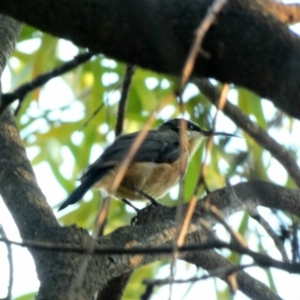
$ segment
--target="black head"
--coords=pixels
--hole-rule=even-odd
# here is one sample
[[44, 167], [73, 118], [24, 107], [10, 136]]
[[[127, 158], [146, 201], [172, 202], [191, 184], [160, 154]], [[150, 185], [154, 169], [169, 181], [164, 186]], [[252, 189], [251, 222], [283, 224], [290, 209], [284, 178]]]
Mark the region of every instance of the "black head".
[[203, 136], [207, 137], [215, 135], [225, 136], [238, 137], [236, 135], [223, 132], [206, 131], [201, 129], [198, 125], [190, 121], [183, 119], [178, 118], [176, 119], [172, 119], [166, 122], [159, 126], [159, 129], [166, 129], [166, 128], [175, 132], [179, 134], [182, 120], [185, 122], [186, 122], [186, 128], [189, 132], [190, 131], [200, 132], [202, 135]]
[[196, 124], [190, 121], [188, 121], [184, 119], [172, 119], [168, 121], [159, 126], [159, 128], [164, 129], [166, 128], [175, 132], [178, 133], [180, 132], [180, 128], [182, 120], [186, 123], [186, 129], [190, 131], [204, 132], [203, 131], [197, 124]]

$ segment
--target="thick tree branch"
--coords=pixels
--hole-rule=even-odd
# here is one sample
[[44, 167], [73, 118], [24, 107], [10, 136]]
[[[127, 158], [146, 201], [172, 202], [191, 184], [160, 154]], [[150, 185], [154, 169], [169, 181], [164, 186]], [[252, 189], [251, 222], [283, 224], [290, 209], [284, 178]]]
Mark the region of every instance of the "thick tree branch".
[[[43, 195], [37, 185], [35, 177], [31, 166], [28, 160], [14, 120], [11, 113], [7, 108], [0, 117], [0, 192], [17, 225], [23, 239], [59, 242], [59, 241], [76, 239], [76, 235], [72, 235], [72, 230], [68, 229], [61, 229], [51, 209], [47, 204]], [[41, 282], [41, 291], [49, 289], [55, 294], [53, 298], [50, 293], [42, 299], [64, 299], [62, 289], [57, 291], [60, 297], [55, 297], [56, 292], [55, 290], [57, 279], [55, 272], [59, 271], [73, 272], [77, 271], [79, 265], [68, 265], [69, 260], [65, 256], [58, 253], [38, 251], [32, 250], [31, 252], [36, 264], [38, 276]], [[0, 33], [1, 37], [0, 50], [0, 73], [1, 75], [8, 58], [13, 49], [18, 34], [20, 29], [20, 24], [10, 18], [0, 15]], [[77, 235], [81, 241], [84, 237], [80, 230]]]
[[15, 42], [17, 38], [18, 34], [20, 30], [20, 24], [14, 20], [5, 16], [1, 15], [0, 16], [0, 34], [2, 38], [1, 37], [0, 54], [0, 75], [2, 75], [2, 73], [9, 57], [14, 48]]
[[[244, 271], [237, 272], [237, 278], [239, 290], [246, 294], [249, 298], [254, 299], [261, 299], [262, 296], [264, 300], [265, 299], [281, 299], [277, 296], [262, 283], [252, 277]], [[186, 255], [184, 259], [189, 262], [196, 264], [198, 266], [200, 266], [208, 271], [223, 267], [231, 267], [235, 265], [233, 264], [219, 254], [212, 250], [202, 251], [200, 255], [196, 253], [191, 253]], [[219, 278], [222, 279], [226, 278]]]
[[[221, 189], [210, 194], [210, 199], [211, 203], [221, 209], [226, 217], [240, 210], [251, 209], [259, 205], [284, 209], [293, 213], [299, 216], [300, 210], [300, 203], [299, 205], [300, 192], [296, 190], [285, 189], [279, 186], [264, 182], [253, 182], [249, 183], [244, 183], [233, 186], [239, 200], [237, 203], [231, 203], [231, 197], [228, 189]], [[129, 241], [131, 237], [135, 247], [143, 246], [147, 248], [157, 245], [166, 245], [171, 242], [175, 236], [176, 228], [175, 223], [170, 220], [175, 220], [175, 214], [176, 208], [170, 208], [160, 207], [151, 211], [144, 221], [148, 224], [143, 230], [141, 226], [134, 227], [134, 231], [129, 227], [121, 228], [110, 235], [103, 238], [99, 242], [99, 247], [113, 247], [118, 240], [120, 246], [128, 246], [133, 243]], [[158, 259], [166, 258], [166, 256], [156, 256], [153, 251], [153, 255], [142, 256], [138, 255], [132, 256], [119, 257], [114, 255], [111, 256], [111, 262], [108, 267], [110, 271], [109, 274], [106, 273], [101, 276], [116, 276], [121, 272], [127, 272], [134, 268], [151, 262]], [[204, 219], [212, 225], [216, 222], [213, 216], [203, 213], [201, 199], [197, 205], [196, 214], [194, 218], [193, 224], [195, 224], [195, 219], [199, 218]], [[189, 228], [188, 243], [194, 243], [199, 241], [199, 235], [192, 234], [193, 229]], [[200, 234], [200, 241], [207, 239], [207, 234], [202, 230]], [[266, 261], [262, 262], [262, 258], [257, 257], [259, 263], [263, 263], [268, 266], [271, 262]]]
[[[11, 0], [0, 2], [0, 11], [54, 35], [72, 40], [77, 45], [87, 47], [96, 53], [100, 52], [127, 63], [171, 74], [179, 75], [194, 37], [194, 31], [200, 23], [211, 4], [212, 0], [193, 1], [169, 0], [140, 1], [136, 0], [63, 0]], [[229, 0], [219, 15], [214, 25], [208, 32], [204, 40], [203, 49], [210, 54], [210, 58], [199, 55], [195, 68], [194, 76], [213, 77], [221, 81], [233, 83], [248, 88], [263, 97], [271, 99], [275, 105], [291, 115], [300, 119], [300, 79], [299, 75], [300, 63], [298, 58], [300, 53], [300, 39], [276, 18], [280, 15], [273, 6], [272, 11], [267, 10], [260, 0]]]
[[[212, 272], [216, 276], [226, 281], [226, 274], [223, 273], [213, 272], [217, 269], [224, 267], [234, 267], [235, 265], [231, 263], [221, 256], [212, 250], [208, 250], [206, 249], [219, 248], [217, 249], [227, 248], [242, 254], [249, 253], [249, 251], [240, 249], [232, 243], [230, 244], [216, 240], [201, 243], [201, 238], [197, 239], [197, 235], [194, 234], [188, 238], [187, 243], [199, 241], [199, 244], [188, 245], [179, 249], [181, 253], [180, 258]], [[151, 261], [143, 261], [144, 264], [160, 259], [170, 259], [172, 248], [171, 244], [169, 242], [169, 246], [154, 248], [139, 248], [135, 247], [130, 249], [120, 249], [110, 248], [102, 249], [97, 247], [95, 250], [95, 255], [107, 255], [106, 261], [110, 260], [110, 264], [118, 263], [112, 259], [112, 254], [140, 254], [147, 255], [152, 252]], [[263, 299], [280, 299], [263, 284], [242, 271], [237, 274], [239, 289], [252, 299], [261, 299], [263, 295]], [[14, 244], [36, 249], [46, 249], [52, 252], [51, 248], [56, 251], [64, 251], [72, 253], [79, 253], [84, 254], [87, 249], [74, 247], [66, 244], [60, 245], [46, 243], [30, 242], [19, 243], [1, 239], [3, 241], [8, 245]], [[299, 264], [292, 265], [287, 263], [279, 265], [277, 261], [270, 260], [262, 254], [257, 257], [257, 254], [253, 252], [253, 256], [271, 266], [277, 266], [292, 272], [299, 272]], [[105, 286], [105, 290], [100, 294], [100, 299], [106, 299], [104, 294], [108, 294], [111, 288], [116, 287], [117, 282], [114, 278], [109, 280], [109, 282], [113, 282], [113, 286], [108, 287], [108, 285]], [[122, 292], [122, 289], [113, 292], [117, 300], [118, 298], [117, 292]], [[123, 275], [118, 276], [122, 277]]]
[[[98, 247], [104, 249], [113, 249], [125, 247], [141, 247], [146, 248], [164, 245], [171, 246], [176, 233], [175, 218], [177, 208], [158, 207], [152, 210], [148, 210], [146, 217], [142, 219], [142, 224], [134, 227], [129, 226], [121, 228], [109, 235], [98, 240]], [[284, 188], [264, 182], [252, 182], [237, 185], [233, 187], [239, 200], [233, 203], [230, 191], [226, 188], [214, 192], [209, 195], [211, 203], [217, 206], [228, 216], [239, 210], [250, 209], [259, 205], [270, 207], [283, 208], [299, 216], [299, 202], [300, 192]], [[75, 295], [69, 292], [70, 299], [76, 299], [80, 297], [88, 297], [89, 293], [106, 284], [110, 279], [135, 269], [138, 267], [160, 259], [170, 258], [172, 254], [157, 254], [153, 254], [120, 256], [116, 254], [105, 255], [100, 257], [94, 256], [90, 259], [83, 285], [85, 289], [79, 289], [82, 295]], [[56, 299], [65, 299], [66, 291], [66, 279], [71, 281], [76, 277], [76, 273], [70, 273], [70, 267], [75, 264], [77, 269], [83, 259], [75, 253], [56, 253], [47, 251], [47, 261], [51, 263], [51, 271], [53, 275], [43, 274], [41, 279], [43, 284], [39, 295], [50, 295]], [[47, 231], [50, 242], [68, 243], [75, 246], [88, 247], [91, 241], [89, 236], [85, 232], [73, 227], [51, 230]], [[187, 237], [187, 244], [193, 244], [207, 240], [209, 233], [206, 229], [199, 232], [199, 220], [204, 220], [209, 224], [213, 224], [217, 221], [204, 210], [202, 205], [204, 201], [200, 200]], [[229, 248], [242, 253], [248, 253], [260, 264], [267, 266], [273, 265], [279, 267], [284, 265], [273, 260], [233, 245]], [[56, 282], [56, 289], [49, 287], [54, 275], [64, 277], [64, 282]], [[212, 243], [210, 247], [226, 247], [226, 244]], [[35, 251], [40, 256], [44, 251]], [[87, 274], [93, 274], [92, 278]]]
[[[5, 110], [0, 119], [0, 193], [12, 214], [19, 228], [22, 238], [33, 240], [46, 241], [53, 243], [66, 243], [88, 249], [94, 241], [86, 231], [73, 227], [64, 228], [60, 227], [37, 184], [31, 167], [28, 161], [14, 121], [9, 111]], [[35, 261], [41, 285], [37, 299], [91, 299], [96, 291], [104, 286], [112, 278], [133, 270], [142, 265], [164, 258], [171, 258], [170, 254], [131, 255], [125, 256], [116, 255], [96, 256], [88, 257], [88, 264], [83, 284], [75, 290], [71, 290], [66, 294], [66, 287], [70, 287], [76, 278], [81, 265], [86, 259], [87, 254], [68, 253], [35, 249], [31, 251]], [[300, 217], [300, 192], [287, 189], [264, 182], [242, 183], [233, 187], [239, 200], [233, 204], [228, 189], [222, 189], [209, 195], [211, 203], [223, 211], [224, 215], [228, 216], [237, 211], [250, 209], [259, 205], [281, 209], [296, 215]], [[103, 248], [108, 247], [115, 248], [139, 246], [147, 247], [161, 245], [172, 245], [176, 230], [175, 222], [176, 208], [170, 208], [160, 207], [151, 211], [139, 226], [122, 228], [107, 236], [100, 238], [96, 246]], [[2, 70], [13, 46], [19, 27], [17, 23], [10, 19], [0, 17], [0, 32], [3, 37], [3, 41], [0, 46], [0, 62]], [[200, 201], [187, 235], [187, 244], [191, 244], [201, 241], [206, 241], [209, 235], [209, 230], [200, 230], [199, 221], [203, 220], [209, 224], [215, 224], [215, 218], [204, 211]], [[53, 13], [45, 15], [46, 20], [45, 25], [50, 19], [57, 18], [53, 23], [62, 31], [60, 11], [67, 14], [74, 12], [72, 7], [64, 10], [62, 5], [78, 5], [81, 1], [77, 1], [60, 1], [59, 11], [55, 12], [57, 2], [52, 0]], [[24, 17], [31, 8], [38, 15], [43, 16], [45, 6], [50, 3], [45, 0], [39, 8], [39, 13], [31, 7], [34, 1], [26, 2], [27, 8], [23, 11]], [[0, 8], [12, 8], [17, 11], [16, 3], [12, 0], [0, 3]], [[102, 1], [95, 5], [103, 9], [111, 3], [116, 5], [116, 0], [108, 2]], [[158, 59], [162, 64], [162, 68], [170, 68], [170, 64], [163, 62], [170, 57], [167, 55]], [[97, 19], [97, 12], [94, 17], [85, 19], [88, 28]], [[84, 28], [80, 26], [82, 19], [76, 19], [73, 14], [73, 20], [75, 28]], [[261, 255], [254, 258], [265, 264], [272, 265], [275, 260], [261, 261]], [[150, 38], [152, 56], [156, 48], [155, 40]], [[195, 1], [179, 2], [181, 8], [188, 4], [193, 6]], [[106, 35], [110, 29], [108, 25], [108, 31], [96, 27], [100, 34]], [[126, 10], [131, 7], [124, 6], [128, 1], [117, 3]], [[159, 34], [168, 36], [169, 30], [163, 31]], [[172, 68], [174, 72], [179, 69], [176, 63]], [[84, 35], [86, 40], [90, 39], [85, 30]], [[86, 17], [86, 10], [81, 10], [82, 15]], [[118, 28], [122, 31], [127, 30], [126, 26]], [[119, 17], [117, 7], [113, 12]], [[180, 55], [180, 51], [176, 51], [172, 55]], [[141, 44], [142, 49], [147, 48], [146, 44]], [[159, 5], [168, 5], [162, 0]], [[156, 64], [157, 60], [153, 58], [151, 63]], [[124, 57], [128, 54], [128, 50], [124, 50]], [[158, 27], [162, 19], [158, 18]], [[19, 2], [20, 7], [26, 4]], [[85, 1], [88, 6], [91, 1]], [[205, 62], [200, 60], [200, 65]], [[207, 48], [211, 43], [207, 42]], [[183, 30], [181, 25], [178, 29]], [[136, 26], [135, 31], [140, 27]], [[277, 262], [278, 266], [283, 265]]]
[[[41, 233], [49, 227], [58, 226], [57, 221], [51, 209], [47, 204], [45, 198], [37, 184], [35, 176], [31, 166], [27, 158], [25, 150], [13, 117], [10, 111], [6, 109], [0, 118], [0, 139], [1, 143], [0, 152], [0, 179], [1, 183], [0, 188], [0, 194], [11, 212], [18, 227], [22, 238], [32, 240], [37, 239], [44, 240], [46, 233]], [[26, 210], [24, 208], [26, 202]]]

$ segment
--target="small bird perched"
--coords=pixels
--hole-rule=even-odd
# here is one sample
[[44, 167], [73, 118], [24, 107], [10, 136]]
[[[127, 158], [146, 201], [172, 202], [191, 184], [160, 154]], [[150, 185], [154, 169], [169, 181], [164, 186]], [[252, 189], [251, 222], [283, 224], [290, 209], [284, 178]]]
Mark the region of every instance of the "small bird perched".
[[[220, 132], [204, 131], [196, 124], [189, 121], [183, 120], [186, 124], [186, 130], [183, 131], [185, 135], [185, 145], [181, 148], [180, 126], [182, 119], [172, 119], [160, 125], [156, 130], [149, 130], [145, 138], [140, 147], [135, 154], [117, 190], [112, 196], [122, 199], [131, 200], [144, 200], [158, 199], [162, 197], [174, 186], [181, 180], [183, 173], [181, 169], [181, 161], [185, 163], [185, 171], [190, 160], [200, 145], [203, 139], [213, 135], [234, 136], [236, 135]], [[103, 153], [96, 161], [87, 168], [80, 179], [81, 183], [71, 194], [65, 202], [60, 206], [59, 211], [65, 208], [69, 205], [78, 202], [90, 188], [97, 190], [102, 190], [109, 194], [110, 187], [124, 159], [128, 153], [139, 132], [132, 133], [119, 136]]]

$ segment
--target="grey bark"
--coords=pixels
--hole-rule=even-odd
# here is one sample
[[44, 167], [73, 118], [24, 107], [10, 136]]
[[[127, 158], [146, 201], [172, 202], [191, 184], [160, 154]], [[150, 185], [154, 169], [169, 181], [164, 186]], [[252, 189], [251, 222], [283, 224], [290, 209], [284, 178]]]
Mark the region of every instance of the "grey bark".
[[[121, 228], [97, 241], [93, 240], [86, 231], [74, 226], [64, 228], [59, 225], [38, 186], [31, 166], [28, 160], [13, 117], [7, 109], [0, 119], [0, 193], [13, 216], [23, 239], [41, 241], [49, 244], [66, 243], [70, 245], [86, 247], [87, 251], [86, 255], [75, 253], [30, 249], [34, 259], [41, 286], [36, 299], [89, 299], [111, 279], [131, 271], [141, 266], [163, 258], [170, 258], [172, 254], [122, 255], [89, 255], [88, 251], [94, 247], [107, 248], [121, 248], [128, 244], [147, 248], [162, 245], [171, 245], [176, 232], [175, 217], [176, 213], [175, 208], [160, 207], [148, 211], [143, 218], [143, 223], [134, 227], [129, 226]], [[242, 183], [234, 187], [240, 202], [233, 203], [228, 189], [223, 189], [210, 194], [211, 203], [220, 208], [226, 217], [235, 212], [241, 210], [250, 209], [259, 205], [281, 209], [294, 214], [300, 217], [300, 192], [287, 189], [264, 182]], [[2, 71], [15, 42], [20, 26], [17, 22], [9, 18], [0, 16], [0, 31], [2, 41], [0, 45], [0, 66]], [[200, 201], [187, 238], [187, 244], [208, 240], [208, 233], [199, 226], [199, 220], [204, 219], [211, 224], [215, 224], [215, 218], [204, 213]], [[250, 297], [256, 297], [263, 298], [265, 294], [271, 295], [269, 299], [279, 299], [265, 286], [260, 283], [260, 289], [253, 291], [247, 283], [247, 288], [243, 289], [243, 284], [239, 287]], [[60, 29], [60, 16], [48, 13], [52, 19], [57, 18], [58, 29]], [[27, 1], [28, 7], [24, 13], [24, 17], [34, 1]], [[189, 261], [202, 265], [199, 258]], [[256, 279], [248, 278], [253, 286], [257, 283]], [[5, 1], [9, 6], [15, 1]], [[75, 25], [81, 21], [74, 18]], [[56, 8], [54, 0], [51, 8]], [[40, 9], [43, 16], [43, 5]], [[88, 24], [94, 20], [86, 20]], [[0, 9], [4, 7], [1, 1]], [[100, 4], [108, 5], [105, 1]]]
[[[194, 32], [211, 4], [212, 0], [148, 0], [142, 1], [134, 0], [39, 0], [12, 0], [0, 2], [0, 12], [7, 14], [56, 36], [71, 40], [77, 45], [88, 48], [97, 53], [101, 53], [124, 62], [165, 73], [179, 75], [194, 37]], [[300, 79], [299, 75], [300, 65], [299, 57], [300, 51], [300, 38], [292, 32], [261, 4], [261, 0], [229, 0], [218, 16], [217, 20], [207, 34], [202, 48], [210, 55], [209, 59], [199, 54], [193, 76], [200, 77], [213, 77], [223, 82], [233, 83], [248, 88], [263, 97], [268, 98], [278, 107], [294, 117], [300, 119]]]

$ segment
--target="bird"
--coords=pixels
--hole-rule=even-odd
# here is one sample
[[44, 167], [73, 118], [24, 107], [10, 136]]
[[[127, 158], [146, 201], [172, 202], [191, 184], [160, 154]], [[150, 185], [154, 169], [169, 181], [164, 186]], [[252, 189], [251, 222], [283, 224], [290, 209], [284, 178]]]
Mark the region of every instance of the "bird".
[[[144, 140], [131, 161], [119, 186], [112, 195], [110, 193], [110, 188], [119, 169], [123, 161], [140, 131], [132, 133], [121, 135], [109, 146], [104, 151], [94, 163], [87, 167], [80, 179], [81, 183], [59, 207], [59, 211], [70, 205], [79, 202], [89, 189], [100, 190], [111, 196], [121, 199], [129, 205], [130, 201], [141, 200], [150, 200], [152, 204], [158, 203], [155, 200], [161, 198], [173, 187], [180, 182], [184, 174], [191, 159], [203, 140], [208, 137], [215, 135], [232, 136], [236, 135], [223, 132], [206, 131], [201, 129], [200, 126], [190, 121], [180, 118], [175, 118], [162, 123], [157, 129], [149, 130]], [[182, 131], [185, 135], [183, 139], [181, 137], [181, 122], [186, 123]]]

